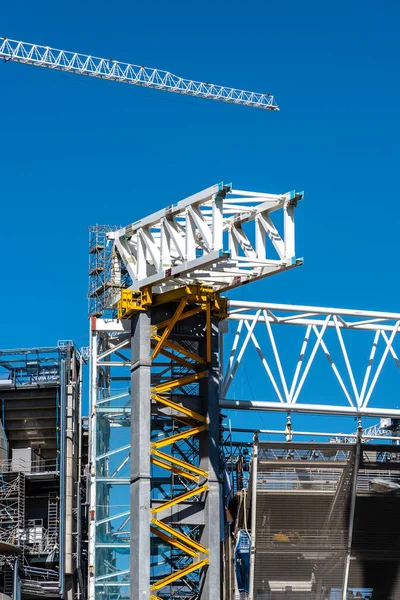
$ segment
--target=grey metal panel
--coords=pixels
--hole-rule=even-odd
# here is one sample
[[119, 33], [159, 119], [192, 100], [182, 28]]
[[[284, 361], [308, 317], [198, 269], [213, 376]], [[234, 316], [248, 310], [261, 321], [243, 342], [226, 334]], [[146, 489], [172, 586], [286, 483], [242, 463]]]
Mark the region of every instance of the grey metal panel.
[[[352, 542], [348, 589], [355, 594], [357, 590], [374, 590], [373, 599], [400, 598], [400, 523], [398, 517], [400, 506], [400, 495], [396, 490], [378, 494], [371, 486], [371, 480], [379, 476], [383, 482], [379, 489], [384, 489], [384, 481], [392, 484], [400, 481], [400, 457], [390, 445], [368, 445], [368, 449], [363, 449], [364, 458], [381, 456], [379, 472], [371, 470], [371, 466], [358, 472], [353, 535], [352, 541], [348, 536], [351, 487], [355, 471], [355, 446], [338, 446], [335, 451], [347, 456], [347, 463], [335, 462], [331, 446], [321, 444], [309, 449], [321, 451], [318, 461], [299, 452], [289, 456], [287, 450], [299, 450], [299, 444], [286, 444], [286, 461], [283, 457], [284, 448], [271, 444], [264, 444], [264, 455], [275, 453], [276, 460], [260, 461], [258, 467], [256, 533], [255, 598], [259, 600], [277, 600], [289, 598], [295, 600], [328, 600], [342, 597], [342, 588], [348, 539]], [[381, 462], [383, 452], [392, 459], [390, 463]]]
[[131, 358], [131, 409], [132, 413], [131, 430], [131, 486], [130, 495], [131, 517], [130, 570], [134, 575], [131, 581], [130, 594], [131, 600], [143, 600], [149, 598], [150, 566], [150, 426], [151, 413], [150, 390], [151, 361], [150, 352], [150, 314], [142, 312], [136, 315], [132, 321]]

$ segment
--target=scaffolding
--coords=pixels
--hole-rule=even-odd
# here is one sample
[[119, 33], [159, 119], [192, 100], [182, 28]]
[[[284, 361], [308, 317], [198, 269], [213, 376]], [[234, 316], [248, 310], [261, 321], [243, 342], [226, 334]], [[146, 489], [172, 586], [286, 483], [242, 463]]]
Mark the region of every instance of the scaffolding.
[[90, 354], [91, 365], [89, 445], [91, 460], [90, 473], [89, 550], [89, 599], [103, 598], [109, 600], [116, 600], [120, 598], [129, 598], [130, 504], [129, 498], [130, 448], [130, 437], [129, 432], [131, 421], [130, 392], [130, 372], [129, 349], [130, 341], [129, 324], [112, 320], [92, 319]]
[[116, 303], [119, 298], [121, 289], [128, 286], [130, 282], [126, 270], [123, 266], [119, 269], [115, 269], [115, 252], [111, 243], [108, 237], [109, 233], [119, 228], [107, 225], [96, 225], [88, 228], [89, 232], [89, 278], [88, 301], [89, 317], [98, 317], [105, 316], [112, 317], [116, 316]]
[[60, 340], [56, 346], [39, 348], [24, 348], [0, 351], [0, 391], [1, 403], [2, 459], [0, 463], [0, 544], [7, 555], [2, 562], [0, 570], [0, 589], [14, 598], [28, 598], [42, 596], [72, 600], [79, 589], [83, 592], [86, 573], [82, 535], [78, 533], [82, 526], [82, 506], [77, 506], [77, 497], [80, 493], [81, 443], [82, 430], [80, 416], [82, 356], [70, 340]]
[[24, 545], [25, 513], [25, 473], [7, 472], [3, 471], [0, 476], [0, 541], [19, 548]]

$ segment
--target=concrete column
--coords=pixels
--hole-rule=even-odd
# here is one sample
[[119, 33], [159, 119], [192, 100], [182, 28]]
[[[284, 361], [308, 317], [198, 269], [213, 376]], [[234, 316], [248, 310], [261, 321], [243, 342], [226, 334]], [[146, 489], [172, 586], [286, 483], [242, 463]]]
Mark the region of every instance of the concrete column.
[[130, 562], [131, 579], [130, 596], [131, 600], [148, 600], [150, 596], [150, 427], [151, 412], [150, 389], [151, 384], [150, 325], [150, 312], [142, 312], [135, 316], [132, 322], [131, 355], [131, 482], [130, 489], [131, 523]]
[[80, 410], [80, 404], [78, 380], [75, 368], [75, 356], [73, 352], [68, 358], [68, 363], [69, 367], [65, 381], [65, 428], [61, 433], [65, 438], [65, 536], [64, 559], [64, 582], [63, 586], [64, 596], [65, 600], [74, 600], [76, 591], [76, 562], [74, 556], [76, 552], [76, 542], [75, 533], [77, 530], [77, 523], [75, 513], [76, 505], [77, 479], [78, 475], [77, 458], [78, 442], [76, 433], [77, 431], [77, 416]]
[[209, 550], [209, 556], [210, 564], [203, 572], [200, 590], [201, 600], [218, 600], [221, 596], [221, 575], [220, 571], [221, 553], [221, 499], [219, 474], [220, 470], [219, 443], [219, 359], [218, 352], [219, 340], [217, 319], [212, 318], [212, 329], [211, 342], [212, 346], [211, 359], [208, 378], [200, 385], [200, 391], [203, 396], [204, 408], [204, 413], [208, 415], [209, 421], [209, 429], [200, 436], [200, 467], [209, 473], [208, 483], [209, 487], [204, 508], [204, 527], [201, 541]]

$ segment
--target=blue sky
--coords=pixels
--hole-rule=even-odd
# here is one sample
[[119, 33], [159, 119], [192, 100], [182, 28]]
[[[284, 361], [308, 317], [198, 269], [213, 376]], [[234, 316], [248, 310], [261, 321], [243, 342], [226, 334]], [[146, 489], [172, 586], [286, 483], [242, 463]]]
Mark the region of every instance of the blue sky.
[[71, 0], [68, 4], [45, 1], [15, 0], [0, 7], [3, 36], [170, 70], [181, 76], [274, 94], [282, 111], [271, 113], [8, 63], [0, 63], [2, 159], [0, 163], [2, 290], [0, 301], [1, 348], [53, 344], [59, 339], [74, 339], [78, 345], [87, 345], [87, 225], [98, 223], [125, 224], [217, 182], [232, 181], [236, 187], [277, 193], [305, 189], [305, 199], [297, 211], [297, 255], [305, 257], [304, 267], [245, 288], [234, 295], [238, 298], [398, 311], [398, 270], [400, 208], [397, 196], [399, 157], [399, 3], [392, 1], [317, 2], [223, 1], [116, 2]]

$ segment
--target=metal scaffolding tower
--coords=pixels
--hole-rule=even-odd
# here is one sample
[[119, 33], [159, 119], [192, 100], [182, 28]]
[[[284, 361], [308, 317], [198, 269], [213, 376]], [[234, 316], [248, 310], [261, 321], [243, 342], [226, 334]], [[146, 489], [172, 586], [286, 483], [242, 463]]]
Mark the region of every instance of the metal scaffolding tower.
[[70, 341], [60, 341], [57, 346], [44, 348], [0, 350], [1, 445], [0, 452], [0, 590], [15, 600], [40, 596], [73, 600], [78, 593], [84, 595], [87, 569], [85, 562], [86, 549], [83, 543], [83, 509], [78, 500], [82, 495], [81, 390], [81, 378], [83, 357]]
[[[113, 282], [113, 292], [103, 306], [120, 319], [91, 317], [91, 481], [89, 555], [90, 573], [89, 598], [115, 599], [125, 597], [138, 598], [212, 598], [220, 591], [221, 487], [219, 396], [220, 374], [219, 322], [227, 317], [227, 304], [219, 292], [301, 265], [294, 252], [294, 210], [302, 194], [291, 193], [278, 195], [233, 190], [221, 183], [124, 228], [108, 232], [109, 254], [107, 281]], [[283, 213], [281, 227], [271, 219], [276, 211]], [[121, 278], [124, 270], [129, 278], [129, 289]]]

